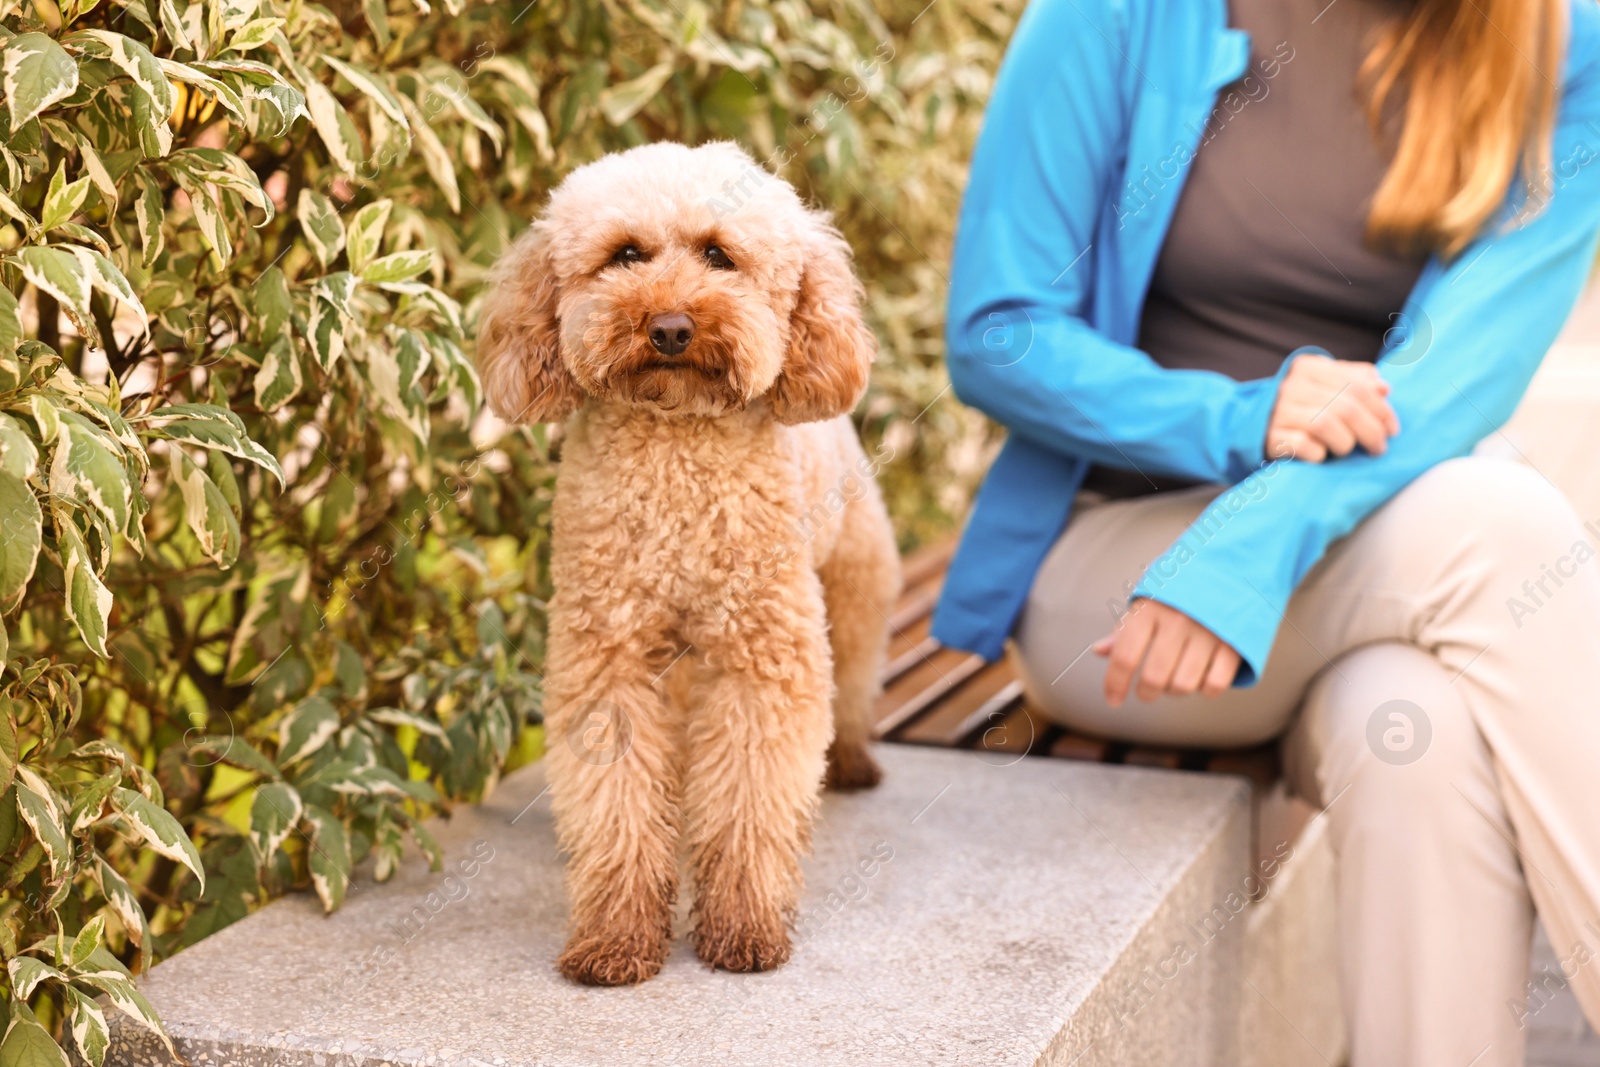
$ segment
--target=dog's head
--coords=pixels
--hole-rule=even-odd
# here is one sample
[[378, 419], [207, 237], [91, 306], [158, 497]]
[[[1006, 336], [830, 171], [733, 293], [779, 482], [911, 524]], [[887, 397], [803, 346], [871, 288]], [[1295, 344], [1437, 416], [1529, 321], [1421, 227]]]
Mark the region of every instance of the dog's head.
[[645, 146], [604, 158], [572, 172], [552, 194], [547, 210], [497, 263], [481, 316], [477, 351], [486, 396], [496, 413], [512, 422], [557, 421], [590, 396], [681, 414], [720, 416], [764, 397], [777, 420], [793, 423], [825, 419], [851, 410], [864, 390], [875, 344], [861, 317], [859, 286], [851, 270], [849, 248], [824, 214], [806, 209], [792, 187], [758, 167], [746, 153], [728, 142], [692, 148], [671, 144]]

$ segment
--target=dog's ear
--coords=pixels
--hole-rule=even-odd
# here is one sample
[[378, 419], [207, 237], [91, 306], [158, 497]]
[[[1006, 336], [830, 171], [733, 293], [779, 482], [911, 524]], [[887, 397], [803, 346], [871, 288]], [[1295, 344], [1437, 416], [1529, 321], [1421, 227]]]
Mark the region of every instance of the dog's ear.
[[583, 401], [583, 392], [560, 358], [557, 304], [558, 291], [547, 250], [547, 238], [537, 222], [511, 245], [490, 274], [490, 287], [483, 305], [477, 339], [477, 363], [486, 399], [496, 414], [512, 424], [561, 421]]
[[849, 245], [821, 213], [808, 213], [806, 230], [801, 241], [803, 264], [798, 296], [790, 324], [790, 342], [782, 370], [767, 396], [778, 421], [791, 424], [828, 419], [851, 411], [864, 392], [876, 348], [875, 338], [862, 319], [862, 289], [852, 270]]

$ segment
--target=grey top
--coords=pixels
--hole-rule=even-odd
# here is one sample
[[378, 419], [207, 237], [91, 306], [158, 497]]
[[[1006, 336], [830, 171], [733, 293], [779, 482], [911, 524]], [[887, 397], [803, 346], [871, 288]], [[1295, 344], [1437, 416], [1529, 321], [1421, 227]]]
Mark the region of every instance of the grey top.
[[[1384, 19], [1402, 5], [1400, 0], [1230, 0], [1231, 23], [1252, 35], [1249, 73], [1219, 93], [1156, 264], [1141, 321], [1138, 346], [1164, 367], [1214, 370], [1240, 380], [1271, 377], [1289, 353], [1304, 345], [1319, 345], [1341, 359], [1374, 361], [1421, 268], [1423, 260], [1375, 250], [1364, 242], [1365, 221], [1388, 158], [1373, 135], [1356, 84], [1357, 71]], [[1188, 483], [1096, 468], [1087, 487], [1122, 497]]]

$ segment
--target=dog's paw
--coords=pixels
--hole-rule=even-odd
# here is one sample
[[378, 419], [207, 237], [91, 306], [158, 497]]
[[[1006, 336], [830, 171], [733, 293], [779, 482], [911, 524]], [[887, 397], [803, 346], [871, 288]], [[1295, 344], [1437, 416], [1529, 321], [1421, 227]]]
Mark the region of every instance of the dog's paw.
[[712, 968], [744, 973], [769, 970], [787, 962], [791, 953], [791, 944], [787, 929], [781, 923], [752, 926], [702, 918], [691, 935], [697, 956]]
[[669, 945], [663, 938], [611, 937], [575, 937], [567, 944], [556, 965], [563, 976], [576, 983], [599, 986], [619, 986], [639, 983], [656, 976], [665, 961]]
[[842, 745], [835, 743], [828, 749], [825, 788], [836, 791], [853, 791], [874, 788], [882, 781], [882, 771], [866, 748], [860, 745]]

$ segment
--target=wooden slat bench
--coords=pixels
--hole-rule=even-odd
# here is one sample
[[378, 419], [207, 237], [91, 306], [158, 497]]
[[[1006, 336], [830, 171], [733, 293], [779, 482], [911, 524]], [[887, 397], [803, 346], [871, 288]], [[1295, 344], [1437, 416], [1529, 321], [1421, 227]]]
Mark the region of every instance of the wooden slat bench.
[[904, 591], [891, 618], [892, 636], [883, 692], [875, 711], [875, 734], [880, 740], [1173, 769], [1240, 774], [1252, 779], [1259, 791], [1270, 788], [1280, 775], [1275, 745], [1232, 751], [1166, 748], [1112, 742], [1073, 733], [1054, 724], [1029, 707], [1012, 665], [1006, 659], [986, 664], [980, 657], [941, 646], [929, 633], [932, 613], [954, 550], [954, 540], [917, 550], [904, 563]]

